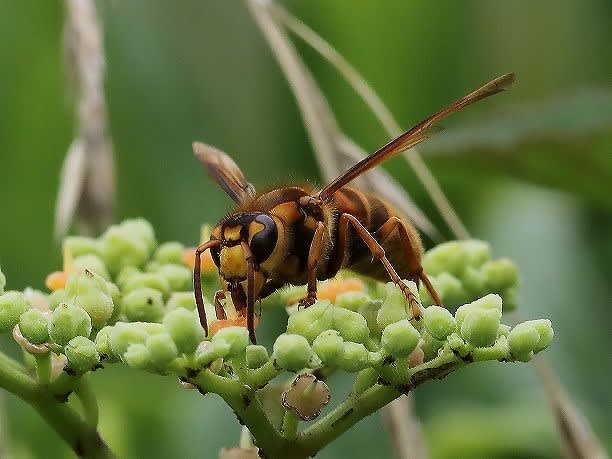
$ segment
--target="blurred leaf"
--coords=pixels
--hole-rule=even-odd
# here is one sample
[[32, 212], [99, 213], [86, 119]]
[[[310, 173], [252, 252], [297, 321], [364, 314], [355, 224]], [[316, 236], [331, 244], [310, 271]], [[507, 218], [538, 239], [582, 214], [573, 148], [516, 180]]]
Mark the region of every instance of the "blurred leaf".
[[421, 150], [430, 157], [463, 155], [462, 163], [471, 169], [483, 169], [490, 173], [504, 173], [526, 180], [560, 189], [575, 194], [607, 208], [612, 208], [612, 195], [609, 191], [609, 184], [612, 179], [612, 88], [588, 88], [564, 95], [548, 101], [516, 107], [502, 114], [490, 117], [487, 121], [471, 124], [446, 131], [422, 145]]

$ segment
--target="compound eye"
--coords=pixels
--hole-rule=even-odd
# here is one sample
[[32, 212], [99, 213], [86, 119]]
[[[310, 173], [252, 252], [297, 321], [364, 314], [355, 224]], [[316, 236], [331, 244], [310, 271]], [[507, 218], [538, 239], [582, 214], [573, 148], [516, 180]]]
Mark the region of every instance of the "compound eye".
[[[253, 225], [260, 230], [252, 236], [250, 243], [250, 247], [257, 262], [260, 263], [264, 262], [271, 254], [276, 244], [278, 235], [276, 224], [272, 217], [266, 214], [260, 214], [253, 220], [260, 225]], [[262, 225], [263, 229], [259, 229]]]

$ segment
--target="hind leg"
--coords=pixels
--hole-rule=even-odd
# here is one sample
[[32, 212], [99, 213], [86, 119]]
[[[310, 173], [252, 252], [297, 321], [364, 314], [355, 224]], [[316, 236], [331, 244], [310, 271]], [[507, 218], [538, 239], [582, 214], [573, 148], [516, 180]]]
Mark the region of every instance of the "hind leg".
[[428, 278], [423, 271], [420, 260], [421, 256], [417, 241], [409, 233], [404, 222], [397, 217], [390, 217], [376, 232], [382, 244], [397, 228], [399, 234], [400, 242], [409, 266], [411, 279], [420, 279], [424, 284], [436, 305], [443, 306], [442, 301]]
[[[373, 257], [380, 261], [392, 280], [403, 292], [411, 308], [414, 320], [420, 320], [421, 316], [420, 303], [410, 288], [404, 284], [401, 278], [386, 256], [384, 248], [362, 224], [357, 218], [350, 214], [345, 213], [340, 216], [339, 223], [339, 236], [341, 240], [345, 240], [349, 225], [353, 227], [358, 235], [370, 251]], [[382, 229], [387, 223], [381, 226]]]

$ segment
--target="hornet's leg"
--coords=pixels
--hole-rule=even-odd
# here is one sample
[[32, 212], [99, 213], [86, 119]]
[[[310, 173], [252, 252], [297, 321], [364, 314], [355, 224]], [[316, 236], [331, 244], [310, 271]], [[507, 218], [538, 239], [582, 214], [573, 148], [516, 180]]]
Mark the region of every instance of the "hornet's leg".
[[198, 312], [201, 326], [204, 329], [205, 335], [208, 335], [208, 326], [202, 293], [201, 278], [201, 257], [202, 253], [211, 248], [220, 245], [221, 241], [217, 240], [210, 240], [197, 247], [195, 254], [195, 259], [193, 277], [194, 293]]
[[301, 299], [298, 305], [298, 308], [305, 308], [310, 306], [316, 302], [317, 298], [317, 269], [324, 247], [324, 242], [325, 228], [323, 222], [318, 222], [310, 247], [307, 263], [307, 268], [309, 276], [307, 287], [307, 296]]
[[256, 344], [256, 338], [254, 320], [255, 311], [254, 308], [255, 298], [254, 287], [254, 274], [255, 270], [253, 254], [247, 242], [243, 240], [241, 243], [247, 264], [247, 306], [246, 311], [247, 327], [252, 344]]
[[420, 261], [419, 252], [409, 234], [404, 223], [397, 217], [390, 217], [376, 232], [380, 239], [381, 243], [385, 241], [394, 230], [397, 229], [405, 256], [409, 263], [410, 277], [414, 279], [420, 279], [427, 289], [435, 304], [439, 306], [443, 306], [441, 299], [428, 278], [423, 271]]
[[373, 257], [380, 260], [391, 279], [403, 292], [412, 310], [414, 320], [420, 320], [421, 316], [420, 305], [418, 300], [408, 286], [405, 285], [400, 277], [385, 255], [385, 250], [380, 244], [361, 223], [357, 218], [350, 214], [345, 213], [340, 216], [339, 223], [339, 237], [346, 238], [349, 224], [353, 226], [359, 236], [369, 249]]
[[221, 300], [223, 300], [227, 297], [224, 290], [217, 290], [214, 295], [214, 303], [215, 311], [217, 319], [222, 320], [228, 319], [224, 308], [222, 304], [221, 305]]

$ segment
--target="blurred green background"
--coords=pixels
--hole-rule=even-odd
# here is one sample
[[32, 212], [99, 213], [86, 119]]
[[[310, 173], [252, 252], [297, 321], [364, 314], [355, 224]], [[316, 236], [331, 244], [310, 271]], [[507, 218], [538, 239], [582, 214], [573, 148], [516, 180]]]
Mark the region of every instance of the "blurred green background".
[[[612, 3], [608, 0], [561, 0], [498, 2], [475, 0], [435, 4], [422, 0], [315, 0], [282, 2], [342, 52], [372, 84], [405, 128], [499, 73], [518, 72], [515, 88], [446, 121], [447, 133], [422, 151], [473, 235], [491, 241], [496, 255], [514, 258], [522, 271], [521, 313], [525, 318], [550, 317], [557, 336], [546, 356], [606, 447], [612, 448], [610, 338], [612, 286], [612, 68]], [[125, 2], [110, 0], [97, 3], [104, 23], [107, 64], [107, 99], [118, 174], [118, 219], [141, 215], [154, 223], [159, 239], [196, 243], [200, 223], [217, 221], [230, 207], [230, 200], [207, 179], [191, 154], [191, 141], [201, 139], [232, 153], [252, 182], [261, 186], [291, 181], [318, 180], [318, 170], [291, 92], [243, 2], [135, 0]], [[43, 287], [44, 276], [60, 266], [60, 251], [52, 236], [54, 203], [62, 160], [75, 132], [72, 100], [66, 88], [62, 54], [63, 2], [0, 0], [0, 262], [11, 288]], [[432, 457], [558, 457], [560, 452], [549, 407], [532, 365], [506, 365], [489, 363], [450, 375], [444, 382], [420, 387], [415, 396]], [[237, 444], [240, 428], [231, 412], [217, 398], [179, 389], [176, 380], [111, 367], [94, 375], [94, 383], [101, 397], [101, 432], [120, 457], [216, 457], [220, 447]], [[298, 46], [325, 92], [345, 131], [370, 152], [388, 139], [369, 111], [339, 76], [311, 50]], [[11, 457], [71, 457], [70, 452], [29, 406], [7, 394], [3, 400], [2, 440]], [[323, 458], [392, 457], [391, 445], [380, 414], [367, 419], [317, 456]], [[404, 161], [395, 158], [386, 165], [440, 228], [445, 227]], [[285, 319], [282, 312], [267, 315], [265, 330], [275, 334]]]

